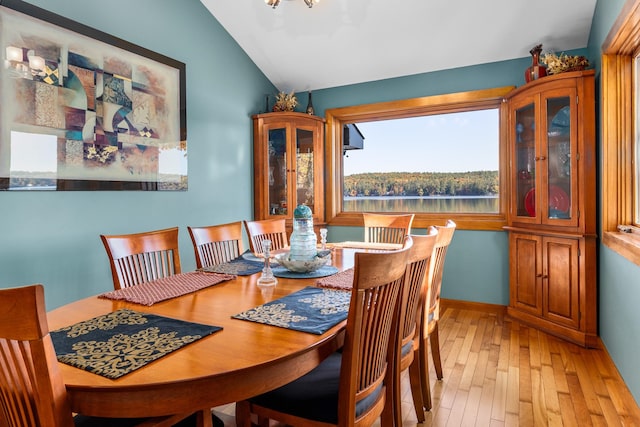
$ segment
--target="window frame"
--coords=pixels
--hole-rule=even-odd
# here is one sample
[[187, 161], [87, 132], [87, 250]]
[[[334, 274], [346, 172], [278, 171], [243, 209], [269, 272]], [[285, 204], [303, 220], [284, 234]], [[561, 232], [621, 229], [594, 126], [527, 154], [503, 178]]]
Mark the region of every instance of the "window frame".
[[330, 109], [325, 110], [326, 126], [326, 194], [325, 198], [326, 220], [330, 225], [349, 226], [362, 226], [362, 215], [358, 212], [346, 212], [342, 211], [343, 193], [343, 134], [342, 129], [344, 124], [385, 120], [496, 108], [499, 110], [499, 212], [494, 214], [452, 213], [415, 213], [413, 228], [425, 228], [434, 224], [443, 224], [449, 219], [454, 220], [460, 229], [484, 230], [501, 230], [506, 224], [509, 197], [507, 125], [508, 119], [508, 109], [504, 98], [516, 87], [508, 86], [499, 88], [487, 89], [376, 103]]
[[630, 225], [634, 223], [635, 214], [636, 190], [634, 185], [636, 172], [635, 149], [636, 116], [638, 107], [634, 101], [636, 97], [634, 79], [634, 61], [640, 50], [640, 40], [636, 39], [640, 28], [640, 0], [627, 0], [618, 17], [602, 45], [602, 57], [601, 76], [602, 94], [601, 98], [602, 106], [602, 239], [604, 245], [634, 263], [640, 266], [640, 227], [631, 226], [631, 234], [618, 231], [618, 225]]

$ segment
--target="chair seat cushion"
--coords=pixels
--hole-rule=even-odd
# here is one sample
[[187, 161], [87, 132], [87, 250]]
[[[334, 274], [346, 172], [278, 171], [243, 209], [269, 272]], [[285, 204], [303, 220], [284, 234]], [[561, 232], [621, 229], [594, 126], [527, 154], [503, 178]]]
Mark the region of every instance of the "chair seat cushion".
[[411, 341], [402, 346], [401, 351], [401, 357], [403, 358], [410, 353], [410, 352], [414, 350], [414, 343], [415, 342]]
[[[300, 378], [277, 389], [249, 399], [251, 403], [280, 412], [289, 414], [312, 420], [334, 424], [338, 424], [338, 410], [340, 373], [342, 358], [342, 352], [335, 352], [326, 359], [316, 368]], [[375, 392], [356, 404], [356, 417], [363, 413], [376, 402], [382, 389], [381, 385]]]

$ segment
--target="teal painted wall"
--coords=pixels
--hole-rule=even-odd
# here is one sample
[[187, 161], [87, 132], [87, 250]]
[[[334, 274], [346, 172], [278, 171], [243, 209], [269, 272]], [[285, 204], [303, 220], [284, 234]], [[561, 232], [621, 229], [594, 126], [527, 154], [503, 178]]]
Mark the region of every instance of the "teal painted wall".
[[[637, 401], [640, 402], [640, 371], [638, 367], [637, 356], [640, 352], [640, 280], [640, 267], [601, 244], [599, 254], [599, 333], [602, 340], [619, 371]], [[598, 0], [592, 26], [588, 48], [590, 58], [595, 58], [597, 90], [600, 95], [600, 84], [601, 47], [626, 0]], [[597, 107], [598, 118], [599, 152], [602, 152], [602, 125], [601, 102]], [[600, 193], [600, 206], [606, 202]]]
[[33, 4], [175, 59], [187, 63], [187, 113], [189, 169], [189, 190], [180, 192], [0, 192], [0, 288], [36, 283], [44, 283], [48, 309], [94, 294], [110, 290], [113, 286], [107, 256], [98, 235], [136, 232], [176, 226], [180, 226], [180, 244], [183, 269], [188, 270], [196, 268], [192, 247], [186, 225], [205, 225], [252, 218], [252, 115], [264, 107], [264, 93], [276, 93], [274, 87], [198, 0], [114, 0], [110, 2], [63, 0], [33, 0]]

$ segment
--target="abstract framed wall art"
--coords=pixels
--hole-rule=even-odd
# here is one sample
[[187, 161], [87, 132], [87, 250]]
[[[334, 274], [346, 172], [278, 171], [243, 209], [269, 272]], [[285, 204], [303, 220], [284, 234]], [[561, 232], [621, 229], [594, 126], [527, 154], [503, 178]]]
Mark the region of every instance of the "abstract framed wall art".
[[0, 72], [0, 190], [187, 190], [186, 88], [185, 64], [19, 0], [0, 0], [0, 47], [4, 57]]

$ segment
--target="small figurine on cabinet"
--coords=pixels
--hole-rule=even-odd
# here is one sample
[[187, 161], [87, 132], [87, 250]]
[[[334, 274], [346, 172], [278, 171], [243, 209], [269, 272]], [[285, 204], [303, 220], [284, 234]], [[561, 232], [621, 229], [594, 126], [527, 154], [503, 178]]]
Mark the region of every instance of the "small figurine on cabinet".
[[542, 44], [539, 44], [530, 50], [530, 54], [532, 55], [532, 65], [526, 69], [525, 74], [525, 81], [528, 83], [532, 81], [536, 80], [547, 75], [545, 65], [540, 64], [540, 55], [542, 51]]

